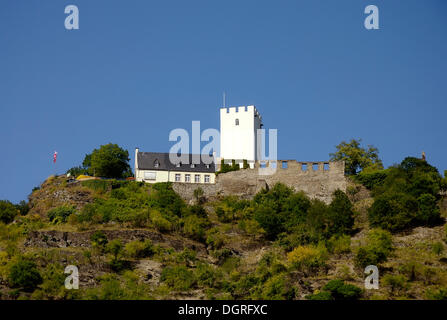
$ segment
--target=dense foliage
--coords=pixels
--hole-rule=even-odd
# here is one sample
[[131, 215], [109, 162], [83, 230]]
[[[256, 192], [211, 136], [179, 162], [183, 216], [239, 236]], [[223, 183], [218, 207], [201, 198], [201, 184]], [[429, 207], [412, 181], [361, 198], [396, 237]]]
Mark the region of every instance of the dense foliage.
[[[377, 227], [392, 231], [397, 231], [416, 226], [423, 225], [432, 225], [436, 223], [440, 220], [440, 210], [438, 204], [440, 197], [439, 193], [442, 186], [442, 178], [437, 169], [429, 164], [425, 160], [409, 157], [402, 161], [400, 165], [392, 167], [386, 170], [384, 177], [380, 178], [381, 182], [372, 184], [372, 193], [374, 197], [374, 202], [369, 211], [369, 220], [371, 225]], [[376, 175], [383, 175], [377, 171]]]
[[331, 153], [330, 157], [332, 161], [345, 161], [345, 173], [348, 175], [356, 175], [358, 172], [367, 168], [382, 169], [383, 165], [378, 155], [378, 149], [371, 145], [366, 148], [360, 147], [361, 139], [353, 139], [348, 142], [343, 141], [338, 145], [336, 147], [337, 151], [335, 153]]
[[81, 174], [86, 174], [99, 177], [110, 178], [124, 178], [132, 176], [132, 172], [129, 163], [129, 152], [115, 144], [110, 143], [105, 145], [101, 145], [99, 149], [94, 149], [91, 154], [86, 155], [81, 166], [77, 166], [70, 169], [66, 172], [76, 177]]

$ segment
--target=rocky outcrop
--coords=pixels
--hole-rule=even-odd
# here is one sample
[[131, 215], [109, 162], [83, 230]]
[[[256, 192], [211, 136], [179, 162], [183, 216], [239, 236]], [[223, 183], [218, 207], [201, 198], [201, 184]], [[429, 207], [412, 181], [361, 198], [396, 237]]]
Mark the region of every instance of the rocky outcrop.
[[[124, 244], [128, 242], [138, 240], [143, 241], [147, 239], [151, 240], [154, 244], [158, 244], [165, 247], [173, 248], [178, 251], [188, 248], [195, 251], [199, 254], [206, 255], [207, 253], [205, 245], [185, 238], [177, 238], [172, 235], [165, 235], [156, 231], [135, 229], [122, 229], [120, 230], [101, 230], [106, 236], [109, 241], [115, 239], [121, 239]], [[76, 247], [83, 247], [87, 248], [91, 246], [91, 235], [97, 231], [75, 232], [68, 232], [53, 230], [47, 231], [33, 231], [29, 233], [24, 245], [28, 247], [38, 247], [49, 248], [53, 247], [57, 248]]]

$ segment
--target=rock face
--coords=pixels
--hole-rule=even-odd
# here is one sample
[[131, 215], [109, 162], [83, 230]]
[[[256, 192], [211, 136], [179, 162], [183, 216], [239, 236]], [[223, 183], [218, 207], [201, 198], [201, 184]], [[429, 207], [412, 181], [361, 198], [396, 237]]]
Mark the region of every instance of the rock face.
[[[282, 161], [279, 161], [277, 170], [270, 168], [260, 168], [258, 164], [252, 169], [243, 169], [217, 175], [215, 184], [203, 184], [173, 183], [173, 188], [180, 196], [186, 200], [192, 199], [194, 190], [200, 187], [203, 189], [205, 197], [210, 198], [229, 195], [236, 195], [240, 197], [249, 199], [262, 189], [267, 189], [279, 182], [295, 189], [295, 191], [304, 191], [309, 197], [319, 199], [327, 203], [331, 201], [333, 192], [338, 189], [346, 191], [347, 182], [344, 173], [344, 162], [329, 162], [305, 163], [293, 161], [283, 161], [288, 163], [283, 169]], [[303, 169], [303, 165], [307, 166], [306, 170]]]
[[[147, 239], [151, 240], [155, 244], [159, 244], [162, 246], [171, 247], [178, 251], [188, 248], [195, 251], [200, 255], [206, 255], [207, 253], [205, 245], [188, 239], [180, 239], [170, 235], [165, 235], [156, 231], [135, 229], [122, 229], [120, 230], [101, 230], [106, 236], [109, 241], [115, 239], [121, 239], [124, 244], [128, 242], [138, 240], [143, 241]], [[66, 232], [54, 230], [48, 231], [34, 231], [30, 232], [24, 244], [25, 246], [32, 247], [42, 247], [46, 248], [53, 247], [59, 248], [72, 247], [83, 247], [87, 248], [91, 246], [91, 242], [90, 238], [95, 231], [77, 232]]]

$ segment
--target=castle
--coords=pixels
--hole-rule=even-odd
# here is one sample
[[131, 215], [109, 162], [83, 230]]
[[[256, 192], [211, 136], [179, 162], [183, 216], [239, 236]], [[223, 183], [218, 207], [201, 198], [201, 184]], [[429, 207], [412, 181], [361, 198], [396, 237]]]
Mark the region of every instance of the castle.
[[[191, 160], [197, 155], [188, 155], [190, 161], [183, 163], [171, 163], [169, 153], [142, 152], [136, 147], [135, 154], [135, 180], [149, 183], [162, 182], [172, 182], [174, 190], [187, 200], [192, 199], [194, 191], [200, 186], [206, 197], [233, 195], [250, 198], [262, 189], [267, 189], [279, 181], [298, 191], [304, 191], [310, 198], [317, 198], [325, 202], [330, 202], [332, 194], [337, 188], [346, 192], [346, 181], [344, 173], [344, 162], [321, 161], [271, 160], [262, 160], [263, 151], [257, 136], [258, 130], [263, 128], [262, 118], [255, 106], [220, 108], [220, 157], [214, 157], [212, 164], [206, 164], [200, 158], [200, 163], [193, 164]], [[220, 171], [222, 160], [239, 165], [241, 170], [233, 171], [217, 175], [216, 172]]]

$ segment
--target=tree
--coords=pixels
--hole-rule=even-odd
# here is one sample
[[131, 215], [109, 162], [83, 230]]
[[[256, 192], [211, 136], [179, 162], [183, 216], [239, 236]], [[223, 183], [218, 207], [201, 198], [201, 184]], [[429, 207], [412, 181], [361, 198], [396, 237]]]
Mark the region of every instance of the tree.
[[20, 210], [13, 204], [9, 201], [5, 200], [0, 200], [0, 221], [6, 224], [12, 222], [17, 214], [19, 214]]
[[99, 149], [94, 149], [92, 153], [85, 156], [83, 163], [84, 168], [87, 168], [89, 174], [107, 178], [124, 178], [132, 175], [131, 169], [128, 162], [129, 160], [129, 152], [123, 149], [116, 144], [110, 143], [106, 145], [101, 145]]
[[38, 270], [36, 264], [32, 261], [24, 260], [20, 260], [12, 265], [9, 271], [8, 281], [12, 287], [22, 288], [27, 291], [32, 291], [38, 285], [42, 283], [43, 279]]
[[360, 147], [361, 139], [353, 139], [349, 142], [342, 141], [339, 145], [336, 146], [337, 151], [335, 153], [331, 153], [330, 156], [332, 161], [345, 161], [345, 173], [348, 175], [356, 175], [360, 171], [366, 168], [383, 169], [383, 165], [378, 155], [379, 152], [377, 148], [371, 145], [366, 148]]

